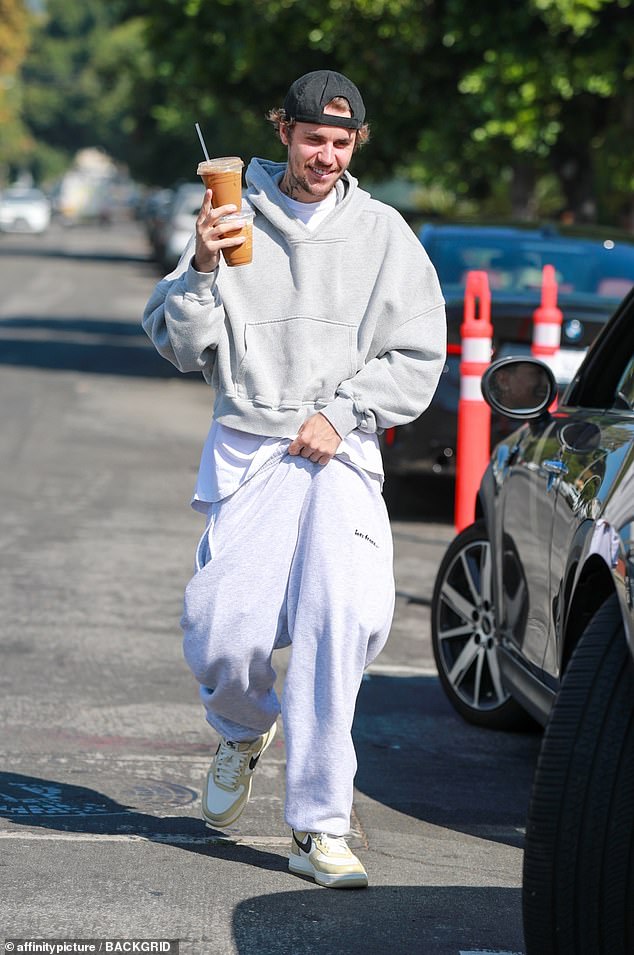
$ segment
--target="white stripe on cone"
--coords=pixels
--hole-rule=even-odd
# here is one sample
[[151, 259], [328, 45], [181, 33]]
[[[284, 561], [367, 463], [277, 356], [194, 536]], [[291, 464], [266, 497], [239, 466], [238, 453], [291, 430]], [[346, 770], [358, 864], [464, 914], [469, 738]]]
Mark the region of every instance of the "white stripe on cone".
[[462, 341], [462, 360], [466, 362], [482, 362], [487, 364], [490, 362], [492, 349], [490, 338], [479, 338], [465, 337]]
[[534, 325], [533, 338], [533, 345], [537, 345], [553, 347], [558, 347], [560, 343], [561, 333], [561, 325], [553, 323], [537, 323]]
[[460, 385], [460, 400], [485, 402], [481, 390], [481, 376], [462, 375]]

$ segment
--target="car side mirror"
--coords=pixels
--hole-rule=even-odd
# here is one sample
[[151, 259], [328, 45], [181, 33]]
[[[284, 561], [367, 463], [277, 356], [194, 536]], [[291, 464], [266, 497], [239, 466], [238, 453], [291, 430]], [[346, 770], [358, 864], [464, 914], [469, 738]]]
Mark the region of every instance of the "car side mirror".
[[481, 386], [483, 396], [493, 411], [508, 417], [519, 420], [537, 419], [545, 415], [557, 395], [558, 390], [554, 375], [550, 368], [539, 360], [532, 358], [509, 357], [501, 359], [491, 364], [482, 377]]

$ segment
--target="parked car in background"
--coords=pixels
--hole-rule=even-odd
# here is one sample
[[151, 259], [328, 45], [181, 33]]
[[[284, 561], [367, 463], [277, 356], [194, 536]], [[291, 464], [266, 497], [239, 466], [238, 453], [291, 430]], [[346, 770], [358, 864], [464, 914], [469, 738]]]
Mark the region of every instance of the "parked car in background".
[[[517, 354], [530, 354], [533, 314], [540, 302], [543, 265], [553, 264], [558, 285], [558, 305], [563, 314], [559, 383], [564, 386], [572, 377], [587, 349], [620, 300], [634, 284], [634, 243], [610, 234], [589, 238], [560, 233], [553, 227], [539, 229], [457, 225], [425, 225], [418, 234], [437, 271], [447, 304], [449, 355], [430, 409], [415, 422], [398, 428], [383, 439], [384, 462], [387, 474], [455, 473], [456, 426], [459, 394], [460, 330], [463, 316], [465, 281], [469, 270], [481, 270], [487, 272], [491, 293], [491, 315], [494, 332], [494, 358]], [[501, 435], [502, 421], [497, 417], [493, 422], [493, 440]]]
[[162, 232], [163, 224], [173, 197], [173, 189], [156, 189], [147, 194], [141, 204], [139, 211], [139, 216], [151, 247], [155, 259], [160, 260], [162, 253]]
[[557, 386], [550, 369], [533, 359], [503, 359], [487, 369], [481, 387], [492, 410], [524, 423], [496, 447], [479, 489], [475, 523], [460, 533], [450, 545], [439, 568], [432, 600], [432, 641], [441, 683], [451, 703], [469, 722], [496, 728], [515, 727], [528, 715], [546, 726], [534, 783], [526, 835], [523, 897], [526, 955], [629, 955], [634, 949], [634, 289], [599, 334], [553, 413], [549, 411]]
[[190, 238], [194, 232], [196, 219], [201, 206], [204, 194], [204, 186], [201, 182], [182, 184], [169, 193], [160, 193], [152, 210], [151, 240], [156, 258], [165, 272], [169, 272], [176, 266]]
[[0, 193], [0, 232], [21, 232], [41, 234], [48, 229], [51, 219], [51, 203], [40, 189], [15, 186], [7, 189]]

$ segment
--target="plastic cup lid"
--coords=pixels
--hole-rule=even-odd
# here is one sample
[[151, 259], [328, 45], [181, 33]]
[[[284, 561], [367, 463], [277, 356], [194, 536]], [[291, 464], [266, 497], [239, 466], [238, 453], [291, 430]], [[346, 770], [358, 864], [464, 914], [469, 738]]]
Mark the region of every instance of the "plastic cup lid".
[[229, 171], [243, 168], [244, 164], [240, 157], [221, 157], [208, 160], [201, 161], [197, 168], [197, 174], [202, 174], [206, 172], [210, 172]]

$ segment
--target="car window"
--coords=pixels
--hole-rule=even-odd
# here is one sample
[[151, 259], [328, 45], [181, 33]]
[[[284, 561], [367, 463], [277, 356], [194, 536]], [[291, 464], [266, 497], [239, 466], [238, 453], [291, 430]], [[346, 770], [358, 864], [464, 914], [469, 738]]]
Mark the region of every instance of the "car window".
[[562, 404], [587, 408], [622, 410], [634, 407], [634, 290], [631, 290], [590, 348], [585, 360], [562, 398]]
[[187, 189], [179, 193], [174, 197], [173, 210], [173, 216], [197, 215], [200, 209], [204, 195], [204, 189], [201, 184], [200, 188]]
[[634, 355], [626, 367], [616, 388], [615, 403], [615, 408], [626, 408], [632, 410], [634, 409]]
[[14, 202], [37, 201], [42, 201], [46, 199], [45, 195], [41, 191], [33, 189], [26, 190], [8, 190], [2, 195], [2, 199]]
[[429, 251], [442, 285], [465, 285], [467, 272], [473, 269], [487, 271], [491, 290], [522, 293], [540, 291], [543, 266], [549, 264], [554, 266], [560, 293], [582, 293], [615, 299], [622, 299], [634, 285], [634, 245], [609, 241], [594, 243], [561, 239], [555, 241], [546, 237], [486, 237], [454, 235], [435, 237]]
[[202, 202], [202, 196], [195, 196], [188, 199], [188, 201], [184, 202], [182, 207], [178, 212], [182, 214], [188, 214], [194, 216], [198, 216]]

